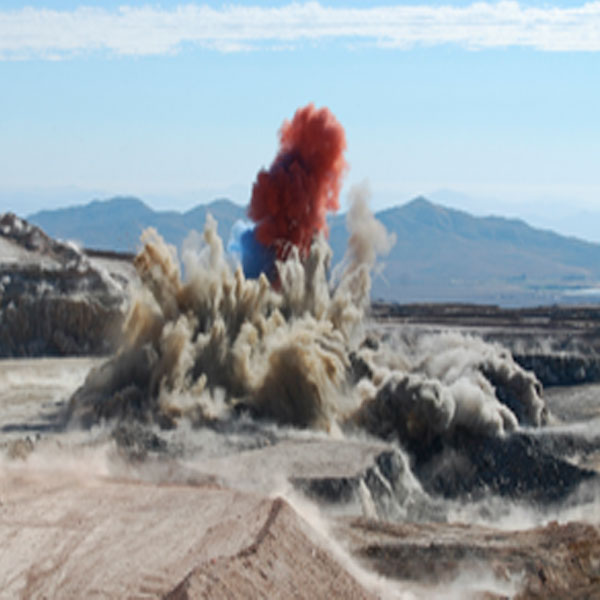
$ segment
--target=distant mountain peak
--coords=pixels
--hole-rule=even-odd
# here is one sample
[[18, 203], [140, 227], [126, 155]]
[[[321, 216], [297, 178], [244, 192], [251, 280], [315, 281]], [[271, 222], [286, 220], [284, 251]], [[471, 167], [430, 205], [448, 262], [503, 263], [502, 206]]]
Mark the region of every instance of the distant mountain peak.
[[442, 206], [431, 201], [423, 196], [419, 196], [400, 207], [400, 209], [409, 213], [413, 213], [421, 215], [428, 214], [428, 213], [435, 214], [454, 212], [453, 209]]
[[444, 230], [451, 229], [453, 225], [452, 222], [454, 214], [459, 214], [458, 212], [433, 203], [422, 195], [417, 197], [399, 208], [404, 217], [410, 220], [417, 222], [421, 226], [427, 226]]
[[154, 227], [171, 243], [179, 248], [191, 230], [203, 231], [207, 212], [211, 212], [218, 222], [219, 235], [226, 239], [235, 220], [243, 217], [245, 213], [244, 209], [223, 198], [207, 204], [199, 205], [184, 213], [175, 210], [167, 211], [155, 211], [136, 196], [116, 196], [105, 200], [95, 200], [83, 206], [78, 206], [50, 211], [43, 211], [29, 216], [30, 222], [37, 224], [53, 236], [62, 239], [74, 239], [81, 242], [85, 247], [101, 250], [114, 250], [124, 252], [134, 252], [138, 246], [141, 232], [148, 227]]
[[425, 196], [419, 195], [412, 200], [408, 202], [403, 206], [408, 207], [421, 207], [434, 208], [438, 206], [425, 197]]
[[[397, 244], [384, 259], [383, 276], [373, 279], [373, 297], [407, 301], [485, 301], [495, 303], [522, 302], [556, 302], [565, 298], [564, 291], [592, 288], [600, 284], [600, 245], [587, 243], [530, 227], [523, 222], [497, 217], [480, 217], [435, 203], [422, 195], [403, 205], [388, 208], [377, 215], [389, 230], [397, 235]], [[80, 240], [85, 247], [133, 252], [138, 246], [141, 232], [147, 227], [155, 227], [167, 241], [179, 248], [192, 229], [202, 232], [208, 212], [217, 220], [219, 235], [226, 241], [235, 221], [246, 216], [245, 208], [222, 198], [207, 204], [201, 204], [184, 213], [173, 211], [154, 211], [137, 198], [122, 196], [76, 208], [39, 213], [29, 219], [56, 238]], [[336, 261], [344, 255], [348, 240], [343, 214], [330, 217], [330, 241]]]
[[138, 214], [148, 214], [153, 212], [153, 209], [140, 199], [133, 196], [117, 196], [106, 199], [95, 199], [89, 204], [87, 206], [96, 211], [117, 211]]
[[110, 198], [104, 199], [95, 199], [89, 204], [96, 206], [102, 205], [103, 206], [110, 206], [114, 205], [142, 207], [150, 209], [147, 204], [137, 197], [133, 196], [115, 196]]
[[204, 214], [208, 212], [215, 213], [213, 212], [221, 213], [224, 211], [232, 211], [245, 210], [245, 208], [235, 203], [229, 199], [221, 197], [222, 198], [217, 198], [210, 202], [205, 204], [200, 204], [186, 211], [183, 215]]

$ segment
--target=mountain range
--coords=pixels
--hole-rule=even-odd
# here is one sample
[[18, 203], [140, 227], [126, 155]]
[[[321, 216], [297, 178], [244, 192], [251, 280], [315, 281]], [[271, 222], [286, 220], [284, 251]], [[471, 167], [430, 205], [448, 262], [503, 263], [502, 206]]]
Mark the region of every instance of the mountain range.
[[[520, 220], [500, 217], [475, 217], [466, 212], [444, 207], [419, 197], [406, 204], [375, 213], [389, 230], [396, 233], [397, 241], [390, 254], [382, 259], [384, 266], [373, 282], [373, 298], [404, 302], [483, 302], [504, 305], [546, 304], [594, 298], [585, 294], [600, 283], [600, 245], [534, 228]], [[245, 218], [245, 209], [223, 198], [182, 213], [173, 211], [154, 211], [139, 199], [128, 197], [117, 197], [103, 201], [96, 200], [86, 205], [39, 212], [29, 216], [29, 220], [55, 238], [73, 240], [88, 248], [133, 252], [139, 247], [139, 236], [146, 227], [155, 227], [166, 240], [179, 248], [191, 230], [202, 231], [207, 214], [211, 213], [218, 223], [219, 233], [226, 244], [233, 222]], [[348, 237], [343, 214], [329, 218], [331, 244], [335, 263], [343, 256]]]

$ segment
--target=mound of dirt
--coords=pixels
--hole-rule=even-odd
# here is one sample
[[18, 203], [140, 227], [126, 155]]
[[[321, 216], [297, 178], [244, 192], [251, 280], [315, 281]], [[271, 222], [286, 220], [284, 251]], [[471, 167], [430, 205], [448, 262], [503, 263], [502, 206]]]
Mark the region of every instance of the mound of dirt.
[[175, 477], [169, 483], [157, 484], [90, 475], [90, 463], [99, 464], [89, 460], [81, 462], [79, 475], [70, 465], [70, 474], [60, 468], [10, 469], [2, 473], [3, 486], [0, 495], [0, 536], [4, 543], [0, 559], [0, 580], [5, 597], [68, 598], [100, 596], [110, 598], [141, 597], [199, 598], [290, 597], [295, 593], [302, 598], [328, 597], [373, 598], [318, 540], [318, 534], [281, 498], [272, 499], [223, 488], [208, 481], [191, 484]]

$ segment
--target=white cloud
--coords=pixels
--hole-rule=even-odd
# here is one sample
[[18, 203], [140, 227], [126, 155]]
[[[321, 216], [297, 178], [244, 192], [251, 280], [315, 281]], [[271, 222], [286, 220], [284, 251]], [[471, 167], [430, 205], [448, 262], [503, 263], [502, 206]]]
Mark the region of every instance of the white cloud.
[[390, 48], [409, 48], [419, 45], [454, 44], [473, 49], [516, 46], [529, 47], [545, 51], [600, 51], [600, 0], [571, 8], [548, 7], [526, 7], [510, 0], [497, 3], [478, 2], [467, 6], [400, 5], [375, 8], [332, 8], [313, 2], [302, 4], [294, 3], [274, 8], [231, 5], [218, 9], [196, 4], [182, 5], [169, 10], [152, 7], [122, 7], [115, 11], [82, 7], [69, 11], [27, 8], [11, 11], [0, 11], [0, 59], [63, 58], [87, 52], [106, 51], [120, 55], [159, 55], [179, 52], [185, 45], [196, 45], [224, 52], [233, 52], [259, 48], [277, 48], [322, 40], [338, 40], [351, 43], [360, 42]]

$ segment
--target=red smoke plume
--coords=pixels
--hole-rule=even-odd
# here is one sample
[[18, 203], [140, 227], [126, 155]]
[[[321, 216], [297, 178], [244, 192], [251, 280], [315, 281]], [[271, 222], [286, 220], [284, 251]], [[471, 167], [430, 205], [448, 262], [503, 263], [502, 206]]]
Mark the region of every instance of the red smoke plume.
[[347, 167], [343, 153], [346, 148], [344, 129], [327, 108], [316, 109], [312, 103], [297, 110], [291, 122], [285, 120], [280, 131], [280, 149], [269, 170], [260, 170], [254, 183], [248, 215], [257, 224], [255, 234], [261, 244], [275, 249], [277, 258], [284, 259], [290, 250], [290, 244], [298, 247], [302, 256], [307, 256], [314, 234], [319, 231], [327, 233], [326, 212], [339, 210], [339, 195], [342, 177]]

